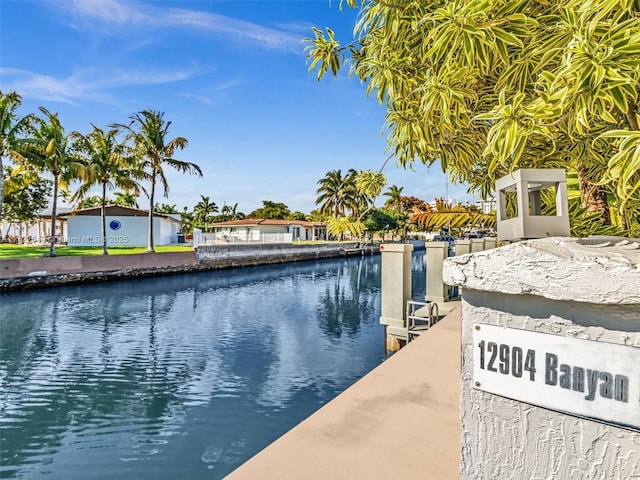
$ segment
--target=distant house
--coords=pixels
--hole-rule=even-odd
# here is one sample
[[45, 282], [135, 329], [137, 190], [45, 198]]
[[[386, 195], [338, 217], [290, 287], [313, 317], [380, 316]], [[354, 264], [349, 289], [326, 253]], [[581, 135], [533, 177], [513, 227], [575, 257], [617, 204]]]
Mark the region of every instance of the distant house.
[[[148, 211], [122, 206], [111, 205], [106, 207], [106, 234], [108, 246], [146, 246], [148, 242]], [[101, 207], [92, 207], [73, 211], [66, 214], [68, 235], [66, 243], [70, 246], [102, 246], [101, 219]], [[154, 245], [165, 245], [178, 242], [181, 224], [181, 216], [177, 214], [164, 214], [154, 213]]]
[[[49, 243], [51, 236], [51, 221], [52, 209], [48, 208], [41, 211], [33, 221], [24, 223], [10, 223], [4, 220], [0, 223], [0, 237], [4, 240], [17, 243]], [[67, 232], [66, 218], [65, 214], [71, 210], [66, 207], [58, 206], [56, 214], [56, 238], [58, 243], [66, 242]]]
[[202, 243], [278, 243], [309, 240], [327, 240], [326, 224], [321, 222], [310, 222], [298, 220], [252, 219], [242, 219], [215, 223], [210, 225], [211, 233], [202, 234]]

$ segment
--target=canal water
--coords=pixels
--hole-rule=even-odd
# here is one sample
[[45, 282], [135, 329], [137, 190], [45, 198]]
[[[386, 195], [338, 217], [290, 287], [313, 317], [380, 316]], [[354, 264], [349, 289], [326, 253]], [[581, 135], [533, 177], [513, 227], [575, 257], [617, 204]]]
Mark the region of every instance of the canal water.
[[[383, 332], [380, 324], [380, 256], [361, 257], [230, 270], [4, 294], [0, 298], [0, 478], [97, 479], [220, 479], [378, 365], [383, 359]], [[415, 298], [424, 297], [425, 275], [423, 257], [417, 253], [413, 261]]]

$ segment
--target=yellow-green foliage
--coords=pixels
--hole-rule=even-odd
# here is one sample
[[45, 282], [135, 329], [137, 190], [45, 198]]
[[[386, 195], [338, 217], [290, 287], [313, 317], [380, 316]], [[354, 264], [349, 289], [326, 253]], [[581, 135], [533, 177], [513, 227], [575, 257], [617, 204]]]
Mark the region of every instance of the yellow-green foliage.
[[311, 68], [318, 68], [320, 77], [330, 69], [335, 73], [340, 60], [346, 61], [371, 94], [387, 107], [386, 121], [389, 132], [389, 144], [399, 163], [406, 166], [417, 160], [429, 164], [439, 160], [454, 180], [468, 183], [473, 190], [485, 196], [491, 193], [496, 179], [517, 168], [561, 168], [580, 173], [581, 186], [594, 185], [604, 187], [619, 216], [637, 223], [636, 211], [640, 202], [640, 134], [639, 130], [640, 64], [640, 3], [632, 0], [508, 0], [497, 2], [486, 0], [399, 0], [379, 2], [348, 0], [347, 6], [361, 8], [354, 41], [344, 47], [331, 35], [316, 29], [308, 47]]

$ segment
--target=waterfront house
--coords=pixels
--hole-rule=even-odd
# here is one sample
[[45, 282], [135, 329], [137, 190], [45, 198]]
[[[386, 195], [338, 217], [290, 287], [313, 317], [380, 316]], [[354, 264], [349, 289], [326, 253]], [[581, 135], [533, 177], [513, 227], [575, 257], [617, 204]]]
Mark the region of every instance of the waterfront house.
[[[107, 246], [146, 246], [148, 241], [148, 211], [123, 206], [109, 205], [106, 209], [106, 228]], [[71, 246], [102, 246], [101, 219], [101, 207], [91, 207], [72, 211], [66, 214], [68, 229], [67, 244]], [[178, 242], [181, 224], [181, 216], [177, 214], [166, 214], [154, 213], [154, 245], [165, 245]]]
[[[11, 243], [45, 244], [49, 242], [51, 237], [51, 223], [52, 209], [48, 208], [39, 212], [37, 217], [28, 222], [8, 222], [4, 218], [0, 224], [0, 236], [2, 240]], [[58, 243], [64, 242], [67, 236], [67, 227], [65, 214], [71, 210], [67, 207], [58, 206], [56, 218], [56, 238]]]
[[322, 222], [311, 222], [299, 220], [255, 219], [241, 219], [214, 223], [209, 225], [210, 233], [206, 234], [207, 241], [211, 240], [217, 243], [250, 243], [254, 242], [267, 243], [289, 243], [297, 241], [320, 240], [327, 240], [326, 224]]

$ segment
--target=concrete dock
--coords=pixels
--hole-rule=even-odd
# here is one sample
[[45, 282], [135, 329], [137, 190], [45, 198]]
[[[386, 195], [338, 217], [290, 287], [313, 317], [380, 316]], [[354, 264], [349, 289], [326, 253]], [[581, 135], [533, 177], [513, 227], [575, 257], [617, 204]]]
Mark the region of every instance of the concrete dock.
[[228, 476], [229, 480], [312, 479], [364, 479], [443, 480], [459, 478], [461, 451], [460, 409], [461, 333], [461, 311], [459, 307], [422, 335], [402, 349], [333, 400], [237, 469]]

